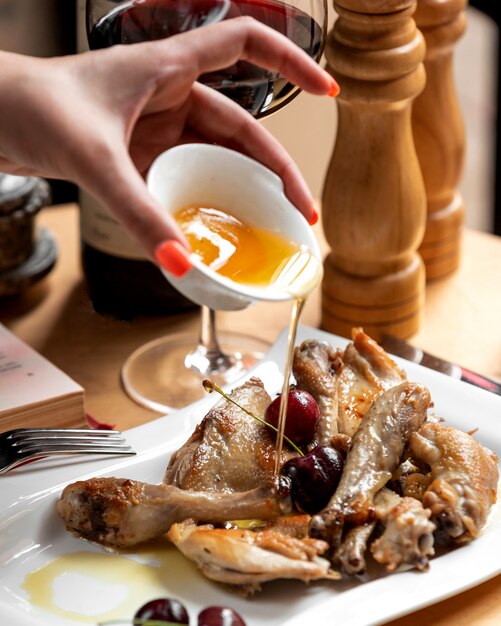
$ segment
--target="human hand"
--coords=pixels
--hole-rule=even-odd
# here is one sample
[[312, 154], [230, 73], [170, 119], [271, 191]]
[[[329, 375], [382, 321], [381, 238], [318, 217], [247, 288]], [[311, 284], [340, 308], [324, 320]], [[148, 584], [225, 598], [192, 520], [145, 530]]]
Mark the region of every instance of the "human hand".
[[81, 55], [45, 60], [0, 53], [0, 108], [7, 122], [0, 130], [0, 169], [15, 174], [35, 175], [73, 180], [108, 207], [113, 214], [138, 240], [152, 257], [163, 242], [172, 240], [184, 243], [183, 237], [173, 220], [163, 214], [156, 202], [148, 193], [143, 177], [156, 156], [169, 147], [191, 141], [217, 143], [240, 151], [262, 162], [282, 178], [287, 196], [310, 221], [314, 220], [315, 210], [310, 193], [298, 169], [283, 147], [255, 120], [234, 102], [195, 81], [200, 74], [230, 66], [241, 58], [279, 73], [306, 91], [321, 95], [336, 95], [338, 88], [334, 80], [301, 50], [283, 36], [250, 18], [237, 18], [160, 41], [111, 48]]

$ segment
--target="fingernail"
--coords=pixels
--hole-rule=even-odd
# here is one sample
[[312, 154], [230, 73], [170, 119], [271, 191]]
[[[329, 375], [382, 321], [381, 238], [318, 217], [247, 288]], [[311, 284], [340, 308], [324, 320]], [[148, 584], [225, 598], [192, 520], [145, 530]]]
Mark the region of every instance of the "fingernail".
[[315, 225], [318, 222], [319, 216], [318, 212], [313, 206], [311, 210], [312, 211], [311, 216], [309, 221], [309, 225], [311, 226]]
[[335, 79], [331, 77], [332, 84], [328, 95], [331, 97], [336, 97], [340, 92], [340, 87], [336, 80]]
[[186, 274], [192, 267], [192, 264], [189, 258], [189, 252], [182, 244], [174, 240], [167, 240], [159, 245], [156, 249], [155, 253], [155, 257], [159, 265], [175, 277], [180, 278]]

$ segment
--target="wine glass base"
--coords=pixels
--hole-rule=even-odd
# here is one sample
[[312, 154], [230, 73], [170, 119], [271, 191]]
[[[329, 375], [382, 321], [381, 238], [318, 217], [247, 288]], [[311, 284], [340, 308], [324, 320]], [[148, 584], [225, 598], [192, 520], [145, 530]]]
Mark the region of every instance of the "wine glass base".
[[150, 342], [142, 346], [130, 355], [122, 367], [121, 376], [123, 386], [128, 395], [140, 405], [164, 414], [174, 411], [203, 398], [206, 394], [201, 382], [207, 378], [221, 387], [231, 384], [241, 377], [263, 357], [270, 346], [266, 341], [243, 334], [222, 332], [218, 334], [218, 340], [224, 354], [230, 361], [225, 360], [220, 366], [208, 371], [204, 371], [203, 361], [195, 352], [196, 344], [193, 339], [193, 333], [175, 337], [166, 336]]

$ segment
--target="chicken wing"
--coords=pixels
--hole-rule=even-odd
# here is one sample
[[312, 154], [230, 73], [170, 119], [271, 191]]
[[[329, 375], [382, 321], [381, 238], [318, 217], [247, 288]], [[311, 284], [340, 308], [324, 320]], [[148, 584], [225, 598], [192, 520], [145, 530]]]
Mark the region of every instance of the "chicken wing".
[[351, 528], [346, 534], [341, 544], [336, 550], [334, 554], [334, 561], [339, 564], [344, 572], [349, 575], [353, 575], [362, 574], [366, 568], [365, 554], [367, 550], [368, 542], [376, 526], [376, 521], [373, 521]]
[[312, 533], [325, 539], [335, 548], [340, 544], [344, 525], [351, 526], [364, 524], [375, 519], [374, 497], [387, 483], [398, 464], [411, 434], [419, 429], [426, 417], [426, 412], [430, 403], [430, 394], [425, 387], [409, 382], [405, 382], [382, 393], [371, 405], [353, 439], [353, 445], [348, 454], [339, 484], [327, 507], [312, 519], [311, 525]]
[[347, 533], [335, 554], [335, 560], [340, 563], [346, 573], [352, 575], [364, 573], [366, 566], [365, 555], [370, 538], [378, 523], [383, 529], [381, 535], [371, 543], [370, 550], [375, 560], [384, 565], [389, 572], [399, 569], [413, 569], [424, 570], [428, 568], [428, 557], [434, 555], [434, 543], [433, 532], [436, 526], [428, 520], [431, 514], [418, 500], [408, 497], [403, 497], [384, 487], [374, 498], [376, 520], [351, 528]]
[[352, 437], [357, 430], [363, 417], [375, 398], [379, 396], [382, 392], [395, 386], [406, 380], [406, 375], [394, 362], [380, 346], [360, 329], [354, 329], [352, 334], [353, 340], [346, 348], [342, 357], [343, 367], [338, 379], [338, 431]]
[[215, 529], [212, 525], [197, 526], [190, 520], [174, 525], [168, 533], [168, 537], [186, 557], [194, 561], [206, 577], [219, 582], [242, 586], [245, 592], [251, 593], [259, 589], [261, 583], [281, 578], [298, 579], [307, 582], [320, 579], [338, 580], [341, 576], [332, 570], [328, 560], [319, 556], [328, 548], [328, 544], [323, 541], [310, 538], [296, 538], [287, 534], [271, 529], [253, 531], [237, 529]]
[[389, 573], [397, 569], [417, 569], [423, 571], [429, 568], [428, 557], [434, 554], [434, 539], [433, 534], [435, 526], [430, 520], [431, 512], [423, 507], [422, 503], [412, 497], [402, 497], [388, 489], [383, 489], [377, 495], [375, 499], [377, 519], [383, 524], [384, 528], [382, 535], [371, 544], [371, 552], [375, 560], [384, 565]]
[[380, 346], [359, 329], [353, 329], [353, 340], [343, 352], [333, 350], [327, 343], [314, 340], [306, 340], [295, 350], [293, 367], [293, 371], [298, 387], [307, 391], [314, 397], [319, 405], [322, 417], [312, 447], [319, 444], [328, 445], [332, 435], [339, 433], [352, 437], [358, 428], [362, 418], [374, 399], [384, 391], [404, 381], [406, 377]]
[[338, 433], [338, 376], [343, 367], [340, 350], [334, 351], [328, 343], [315, 340], [307, 340], [295, 349], [293, 363], [293, 373], [298, 387], [310, 393], [316, 400], [320, 410], [321, 418], [318, 423], [314, 439], [310, 446], [323, 445], [329, 445], [332, 436]]
[[410, 437], [410, 449], [416, 458], [428, 464], [431, 469], [430, 484], [423, 497], [423, 505], [431, 510], [433, 520], [442, 532], [457, 543], [464, 543], [472, 540], [481, 532], [492, 506], [496, 500], [498, 476], [498, 459], [496, 455], [476, 441], [468, 434], [451, 427], [435, 423], [425, 425]]

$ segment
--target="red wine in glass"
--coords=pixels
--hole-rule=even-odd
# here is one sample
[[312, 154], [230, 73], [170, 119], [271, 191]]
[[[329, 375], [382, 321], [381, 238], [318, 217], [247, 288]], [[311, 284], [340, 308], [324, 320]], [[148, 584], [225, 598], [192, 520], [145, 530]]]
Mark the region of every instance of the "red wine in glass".
[[[132, 0], [116, 7], [96, 22], [89, 30], [89, 44], [92, 49], [106, 48], [116, 44], [131, 44], [166, 38], [207, 24], [242, 15], [252, 17], [283, 34], [316, 60], [320, 57], [323, 45], [323, 28], [308, 14], [293, 6], [274, 0]], [[230, 68], [200, 76], [200, 81], [229, 97], [257, 118], [266, 116], [280, 108], [300, 91], [281, 76], [241, 60]]]

